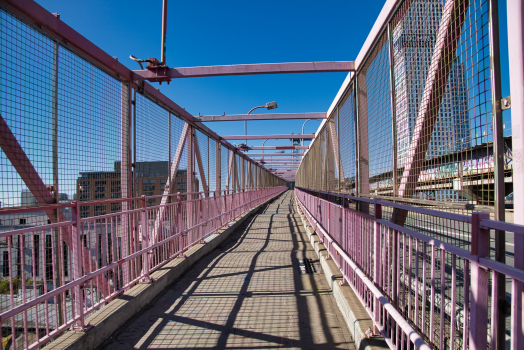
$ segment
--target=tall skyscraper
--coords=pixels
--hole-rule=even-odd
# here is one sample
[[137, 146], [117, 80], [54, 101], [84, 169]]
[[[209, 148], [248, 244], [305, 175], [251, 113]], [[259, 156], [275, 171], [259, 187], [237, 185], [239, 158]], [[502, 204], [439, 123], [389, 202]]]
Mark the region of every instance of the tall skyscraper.
[[[397, 124], [397, 152], [398, 158], [397, 165], [400, 169], [405, 166], [408, 160], [409, 147], [413, 137], [421, 100], [429, 70], [443, 10], [443, 5], [440, 0], [413, 1], [409, 8], [393, 31], [394, 47]], [[457, 57], [455, 57], [437, 118], [426, 155], [426, 160], [462, 150], [471, 146], [468, 135], [469, 128], [464, 66]]]

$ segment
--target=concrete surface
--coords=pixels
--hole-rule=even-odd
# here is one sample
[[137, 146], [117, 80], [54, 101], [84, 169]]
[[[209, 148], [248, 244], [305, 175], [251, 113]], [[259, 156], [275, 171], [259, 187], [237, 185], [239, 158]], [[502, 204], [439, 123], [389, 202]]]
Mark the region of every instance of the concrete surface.
[[371, 350], [384, 350], [389, 348], [386, 342], [382, 336], [378, 335], [367, 338], [365, 335], [366, 330], [373, 327], [373, 322], [367, 311], [353, 290], [349, 285], [339, 285], [343, 281], [343, 277], [342, 273], [336, 264], [332, 259], [328, 259], [328, 254], [327, 250], [320, 240], [319, 236], [315, 232], [301, 211], [297, 204], [296, 209], [301, 216], [301, 222], [307, 234], [309, 240], [313, 246], [323, 269], [326, 280], [330, 284], [338, 306], [345, 320], [355, 342], [355, 346], [360, 350], [366, 349]]
[[162, 267], [151, 274], [154, 284], [138, 284], [124, 293], [119, 297], [91, 316], [86, 319], [86, 324], [92, 324], [92, 328], [85, 332], [76, 332], [68, 331], [44, 347], [45, 350], [62, 350], [93, 349], [98, 347], [105, 341], [117, 330], [145, 307], [194, 264], [201, 259], [206, 256], [218, 246], [247, 219], [255, 212], [266, 204], [264, 203], [247, 213], [241, 216], [218, 231], [218, 234], [212, 234], [205, 239], [206, 244], [197, 244], [185, 252], [186, 258], [175, 258]]
[[[355, 349], [354, 343], [319, 263], [318, 258], [309, 242], [299, 215], [295, 210], [292, 191], [287, 192], [251, 217], [220, 246], [202, 259], [178, 281], [164, 290], [164, 294], [154, 300], [100, 347], [107, 349], [269, 349], [275, 348], [298, 349]], [[314, 274], [301, 274], [298, 260], [306, 258], [313, 259]]]

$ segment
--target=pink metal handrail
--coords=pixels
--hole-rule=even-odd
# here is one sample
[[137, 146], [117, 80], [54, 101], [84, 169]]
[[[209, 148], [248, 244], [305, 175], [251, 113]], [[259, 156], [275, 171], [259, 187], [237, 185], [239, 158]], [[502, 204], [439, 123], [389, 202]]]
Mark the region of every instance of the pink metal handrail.
[[[354, 271], [361, 279], [361, 280], [388, 312], [389, 314], [399, 325], [416, 347], [421, 350], [430, 350], [430, 348], [388, 300], [365, 274], [353, 261], [340, 246], [315, 219], [299, 200], [299, 205], [310, 221], [313, 221], [318, 230], [322, 231], [323, 235], [341, 257], [352, 267]], [[386, 340], [388, 338], [383, 329], [380, 330]], [[392, 345], [389, 341], [388, 345]]]
[[[493, 275], [502, 274], [512, 279], [512, 285], [524, 281], [524, 271], [520, 269], [490, 259], [490, 248], [489, 229], [505, 230], [519, 235], [524, 234], [524, 226], [490, 220], [488, 213], [474, 213], [470, 216], [408, 206], [384, 201], [378, 198], [371, 200], [374, 206], [374, 217], [345, 207], [347, 199], [369, 203], [369, 199], [334, 194], [330, 196], [342, 198], [344, 206], [309, 194], [307, 189], [294, 188], [298, 204], [326, 247], [330, 257], [339, 265], [346, 281], [351, 285], [371, 316], [377, 329], [383, 334], [390, 347], [394, 348], [405, 342], [404, 334], [418, 347], [419, 337], [411, 337], [412, 325], [419, 331], [419, 298], [422, 294], [422, 327], [426, 327], [426, 301], [427, 267], [431, 270], [429, 330], [428, 340], [440, 349], [445, 347], [444, 315], [450, 313], [451, 320], [449, 348], [453, 349], [457, 334], [455, 324], [460, 320], [462, 324], [464, 349], [482, 349], [487, 347], [488, 327], [489, 270]], [[470, 224], [471, 240], [471, 251], [458, 247], [389, 221], [382, 218], [382, 206], [405, 209], [417, 213], [457, 222]], [[457, 316], [457, 258], [464, 260], [464, 305], [463, 316]], [[451, 254], [451, 301], [445, 302], [446, 297], [444, 282], [448, 272], [442, 267], [446, 254]], [[440, 343], [435, 343], [435, 307], [440, 309]], [[440, 262], [440, 292], [435, 283], [436, 273], [435, 268], [436, 262]], [[523, 344], [523, 335], [518, 333], [512, 335], [512, 344]], [[423, 264], [422, 283], [419, 279], [419, 269], [420, 247], [423, 253]], [[392, 304], [385, 305], [393, 298], [397, 304], [401, 299], [403, 308], [397, 305], [397, 312], [391, 312]], [[512, 322], [519, 317], [524, 317], [522, 311], [514, 307], [512, 311]], [[491, 304], [491, 319], [499, 312], [497, 302]], [[397, 331], [392, 331], [390, 317], [397, 323]], [[390, 256], [392, 249], [397, 249], [402, 256]], [[412, 266], [414, 248], [417, 253], [415, 257], [416, 266]], [[415, 297], [415, 309], [411, 308], [413, 292]], [[432, 256], [426, 256], [426, 247], [430, 248]], [[393, 243], [385, 238], [395, 234]], [[393, 266], [385, 266], [391, 257]], [[398, 326], [404, 331], [399, 338]], [[492, 328], [490, 337], [497, 337]], [[427, 259], [431, 260], [431, 266], [427, 266]], [[471, 298], [468, 292], [471, 286]], [[494, 289], [491, 298], [495, 298]]]
[[[0, 215], [8, 215], [47, 210], [58, 210], [67, 208], [71, 208], [75, 205], [71, 203], [59, 204], [43, 205], [27, 207], [22, 207], [6, 208], [0, 209]], [[138, 197], [124, 198], [107, 199], [95, 201], [84, 201], [80, 202], [82, 206], [128, 202], [142, 200], [142, 195]], [[197, 195], [218, 192], [223, 193], [223, 195], [235, 194], [259, 190], [264, 188], [246, 188], [244, 189], [213, 191], [209, 191], [189, 192], [190, 193], [183, 192], [180, 194], [187, 195]], [[174, 194], [146, 196], [146, 199], [150, 199], [166, 197], [175, 197], [179, 194], [175, 193]], [[197, 198], [192, 200], [198, 200]]]
[[[125, 200], [132, 201], [139, 200], [142, 204], [141, 208], [83, 219], [79, 219], [80, 202], [72, 202], [73, 216], [71, 221], [28, 228], [1, 233], [10, 243], [17, 234], [19, 242], [24, 242], [28, 233], [34, 237], [54, 229], [65, 230], [72, 234], [73, 245], [68, 258], [69, 264], [65, 263], [63, 255], [60, 259], [69, 270], [69, 281], [65, 280], [62, 269], [62, 286], [56, 286], [48, 291], [46, 285], [43, 295], [36, 296], [36, 289], [26, 299], [25, 278], [21, 279], [24, 299], [18, 306], [11, 303], [11, 308], [0, 314], [0, 322], [10, 321], [15, 328], [15, 318], [23, 319], [26, 348], [35, 348], [50, 340], [71, 325], [76, 329], [85, 329], [85, 317], [116, 297], [122, 292], [141, 280], [148, 281], [150, 273], [161, 267], [174, 257], [183, 255], [183, 251], [200, 242], [231, 220], [266, 200], [283, 192], [287, 187], [277, 187], [245, 191], [239, 193], [209, 198], [203, 198], [201, 194], [197, 200], [181, 201], [181, 197], [178, 193], [178, 202], [169, 203], [164, 206], [146, 207], [147, 196]], [[155, 228], [150, 222], [161, 207], [167, 208], [168, 213], [160, 228], [162, 237], [156, 242], [149, 239]], [[27, 336], [28, 328], [41, 328], [38, 317], [43, 308], [46, 315], [46, 335], [38, 338], [33, 344], [29, 344]], [[120, 244], [139, 244], [137, 249], [124, 256], [118, 256], [118, 239], [122, 239]], [[133, 242], [133, 219], [139, 219], [135, 223], [135, 228], [141, 228], [142, 241]], [[31, 260], [33, 272], [33, 287], [36, 288], [35, 277], [35, 246], [33, 245]], [[198, 213], [193, 225], [184, 228], [181, 222]], [[54, 306], [56, 324], [49, 326], [49, 312]], [[166, 237], [163, 231], [166, 221], [172, 229], [173, 225], [177, 228]], [[62, 320], [58, 320], [58, 298], [61, 298]], [[14, 297], [12, 272], [10, 273], [11, 301]], [[82, 206], [99, 204], [101, 201], [81, 202]], [[127, 234], [117, 233], [119, 228], [129, 227]], [[93, 235], [95, 235], [95, 253], [91, 247]], [[179, 215], [177, 219], [169, 214], [176, 212], [187, 216]], [[59, 277], [54, 266], [53, 277]], [[124, 226], [123, 222], [129, 222], [132, 226]], [[88, 249], [81, 250], [80, 246], [84, 246]], [[203, 208], [207, 210], [204, 217]], [[104, 266], [98, 267], [101, 261]]]

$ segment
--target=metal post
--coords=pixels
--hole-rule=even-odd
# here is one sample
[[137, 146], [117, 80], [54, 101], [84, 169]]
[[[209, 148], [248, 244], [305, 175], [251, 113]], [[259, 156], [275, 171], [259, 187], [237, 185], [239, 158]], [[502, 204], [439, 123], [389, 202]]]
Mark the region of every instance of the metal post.
[[342, 177], [343, 172], [342, 171], [342, 164], [340, 146], [340, 121], [339, 108], [337, 105], [337, 133], [336, 131], [337, 138], [338, 148], [337, 146], [338, 152], [338, 192], [341, 193], [342, 191], [341, 187], [342, 181], [341, 177]]
[[[524, 97], [524, 5], [522, 0], [507, 0], [508, 50], [510, 77], [510, 88], [513, 99], [511, 107], [512, 111], [511, 116], [512, 129], [513, 165], [514, 213], [524, 213]], [[511, 331], [511, 349], [524, 349], [524, 322], [522, 318], [523, 306], [524, 283], [515, 281], [513, 285], [511, 309], [512, 318]], [[515, 234], [514, 241], [515, 245], [514, 252], [524, 252], [524, 236]], [[515, 254], [515, 268], [524, 269], [524, 254]], [[514, 223], [524, 225], [524, 215], [515, 215]]]
[[[209, 189], [210, 185], [211, 187], [210, 171], [210, 167], [209, 156], [210, 158], [209, 145], [210, 141], [208, 140], [210, 139], [208, 135], [207, 140], [207, 178], [206, 176], [208, 187], [208, 191], [211, 191]], [[210, 194], [209, 192], [208, 192], [207, 196], [209, 199]]]
[[132, 191], [132, 197], [138, 196], [138, 186], [136, 180], [136, 166], [137, 158], [136, 160], [137, 155], [136, 146], [136, 118], [137, 106], [136, 89], [133, 89], [133, 141], [132, 139], [133, 145], [133, 156], [132, 169], [133, 167], [132, 175], [132, 179], [133, 183], [131, 187]]
[[[193, 217], [195, 213], [195, 210], [193, 210], [193, 202], [189, 201], [193, 199], [193, 195], [188, 195], [195, 190], [194, 186], [195, 182], [195, 157], [194, 146], [195, 132], [193, 126], [189, 126], [189, 130], [186, 147], [187, 153], [187, 179], [186, 212], [186, 224], [188, 229], [192, 227], [195, 222]], [[188, 235], [186, 233], [184, 236]]]
[[[491, 71], [491, 95], [492, 103], [493, 147], [495, 166], [494, 173], [495, 171], [495, 219], [501, 221], [505, 221], [505, 194], [504, 171], [504, 150], [503, 127], [503, 117], [500, 103], [502, 98], [501, 87], [500, 56], [499, 29], [498, 0], [490, 0], [490, 22], [489, 20]], [[499, 311], [496, 316], [495, 324], [492, 327], [492, 349], [502, 350], [505, 349], [505, 282], [505, 276], [502, 274], [495, 274], [496, 278], [496, 282], [494, 281], [496, 289], [495, 293], [497, 297], [496, 303]], [[504, 263], [506, 251], [505, 246], [505, 231], [495, 230], [495, 260]]]
[[[59, 44], [55, 40], [53, 48], [53, 71], [52, 80], [53, 78], [52, 92], [53, 119], [52, 132], [53, 181], [53, 198], [55, 203], [59, 204], [59, 186], [58, 163], [58, 83], [58, 66]], [[53, 231], [55, 248], [55, 252], [59, 252], [55, 256], [56, 278], [55, 282], [57, 288], [61, 286], [61, 282], [60, 279], [62, 267], [60, 263], [59, 254], [63, 254], [61, 247], [62, 244], [59, 238], [59, 232], [60, 228], [55, 228]], [[62, 296], [60, 293], [57, 297], [58, 312], [59, 324], [63, 324]], [[53, 210], [55, 222], [59, 222], [59, 210]]]
[[245, 175], [245, 160], [242, 158], [240, 158], [241, 164], [241, 189], [244, 190], [246, 186], [245, 187], [246, 182]]
[[[171, 114], [172, 113], [168, 112], [168, 130], [169, 128], [168, 135], [168, 141], [169, 145], [168, 146], [169, 153], [168, 160], [169, 158], [168, 164], [168, 168], [170, 163], [172, 159], [171, 146], [171, 134], [172, 136], [171, 129]], [[172, 177], [171, 171], [169, 171], [168, 176], [167, 186], [169, 186], [168, 193], [171, 193], [171, 189]], [[176, 172], [174, 175], [176, 179]]]
[[189, 195], [189, 193], [193, 192], [194, 188], [193, 189], [194, 183], [194, 151], [193, 147], [194, 141], [194, 128], [191, 126], [189, 126], [189, 130], [187, 138], [186, 149], [187, 155], [186, 153], [187, 161], [187, 174], [186, 172], [187, 180], [187, 191], [186, 189], [187, 196], [187, 200], [192, 199], [192, 195]]
[[471, 235], [471, 252], [476, 258], [471, 261], [471, 292], [470, 315], [470, 319], [469, 350], [481, 350], [487, 348], [488, 303], [489, 285], [489, 271], [481, 267], [477, 258], [489, 258], [490, 252], [490, 239], [489, 230], [480, 228], [480, 220], [489, 219], [489, 213], [475, 212], [472, 214]]
[[[185, 235], [181, 233], [184, 229], [184, 220], [182, 210], [182, 204], [181, 193], [177, 191], [177, 199], [178, 203], [177, 212], [178, 222], [179, 244], [179, 252], [178, 257], [180, 258], [184, 258], [185, 256], [183, 252], [184, 252], [184, 237]], [[186, 216], [188, 212], [187, 209], [188, 209], [186, 206]], [[186, 199], [186, 205], [188, 204]]]
[[359, 125], [358, 92], [357, 94], [358, 86], [358, 75], [359, 74], [355, 73], [354, 80], [354, 123], [355, 147], [355, 196], [360, 196], [360, 172], [359, 168], [360, 160], [360, 143], [359, 139], [360, 139]]
[[[131, 197], [138, 197], [138, 188], [136, 174], [136, 133], [136, 124], [137, 102], [137, 93], [136, 89], [133, 89], [133, 96], [132, 105], [133, 109], [132, 116], [132, 144], [133, 142], [132, 149], [131, 180], [132, 182], [130, 187], [131, 193]], [[135, 249], [133, 253], [141, 249], [139, 245], [140, 244], [139, 219], [137, 215], [132, 215], [132, 220], [131, 220], [133, 227], [132, 229], [133, 231], [135, 245]], [[136, 209], [140, 203], [136, 202], [131, 202], [132, 208], [130, 209]], [[138, 266], [137, 271], [138, 273]]]
[[[131, 197], [131, 149], [132, 149], [130, 133], [132, 122], [131, 114], [132, 110], [131, 100], [132, 88], [127, 83], [123, 82], [121, 84], [121, 165], [121, 190], [122, 198], [130, 198]], [[129, 225], [129, 219], [127, 215], [123, 215], [121, 223], [121, 237], [122, 257], [128, 256], [129, 251], [130, 234]], [[122, 265], [123, 282], [126, 286], [130, 278], [128, 264], [126, 263]], [[122, 212], [128, 211], [130, 209], [128, 201], [124, 201], [121, 208]]]
[[395, 83], [394, 60], [394, 49], [392, 32], [391, 23], [388, 23], [388, 35], [389, 49], [390, 71], [390, 97], [391, 109], [392, 143], [393, 160], [392, 167], [392, 174], [393, 196], [394, 197], [398, 196], [397, 175], [397, 134], [396, 130], [397, 126], [396, 117], [396, 88]]
[[[203, 198], [202, 193], [199, 193], [198, 196], [199, 202], [198, 200], [199, 205], [199, 209], [198, 218], [199, 219], [198, 223], [201, 223], [203, 220]], [[203, 226], [199, 226], [198, 231], [199, 243], [203, 244], [207, 243], [204, 241], [203, 232]], [[207, 194], [207, 199], [209, 203], [209, 191]]]
[[214, 190], [219, 191], [218, 192], [220, 196], [221, 188], [221, 146], [219, 142], [215, 141], [215, 175], [216, 189]]
[[[367, 79], [366, 74], [359, 73], [358, 78], [357, 93], [358, 109], [357, 108], [358, 115], [358, 151], [359, 191], [359, 195], [366, 194], [370, 194], [369, 187], [369, 151], [368, 128], [368, 117], [367, 94]], [[360, 210], [364, 213], [369, 213], [369, 204], [365, 202], [362, 202]]]
[[161, 53], [161, 64], [166, 65], [166, 50], [167, 50], [166, 46], [167, 42], [166, 43], [167, 21], [167, 0], [163, 0], [162, 15], [162, 32]]
[[[374, 271], [373, 278], [377, 286], [382, 287], [381, 278], [382, 261], [381, 236], [381, 226], [378, 222], [378, 220], [382, 219], [382, 210], [381, 206], [378, 202], [381, 198], [374, 198], [374, 248], [373, 246], [374, 260], [373, 265]], [[375, 333], [379, 334], [380, 316], [380, 306], [381, 304], [378, 298], [374, 297], [374, 321]]]
[[[147, 209], [146, 196], [142, 194], [141, 199], [141, 215], [142, 237], [142, 249], [146, 249], [150, 246], [149, 235], [149, 225], [147, 215]], [[142, 270], [141, 274], [142, 278], [142, 282], [146, 282], [147, 283], [151, 282], [149, 273], [150, 269], [149, 262], [149, 256], [153, 252], [149, 251], [142, 255]]]
[[[73, 201], [72, 214], [72, 235], [71, 239], [72, 247], [72, 255], [71, 260], [72, 264], [73, 280], [81, 279], [82, 275], [82, 271], [81, 238], [82, 240], [80, 229], [81, 226], [79, 218], [80, 207], [78, 201]], [[84, 310], [83, 295], [84, 289], [80, 285], [76, 285], [73, 289], [74, 314], [78, 318], [73, 327], [73, 329], [83, 330], [84, 324]]]

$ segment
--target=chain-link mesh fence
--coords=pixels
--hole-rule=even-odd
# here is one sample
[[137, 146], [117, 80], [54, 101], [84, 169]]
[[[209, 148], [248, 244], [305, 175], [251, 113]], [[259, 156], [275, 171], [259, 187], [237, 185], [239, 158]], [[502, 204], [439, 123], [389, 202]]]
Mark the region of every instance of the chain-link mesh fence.
[[[475, 211], [483, 211], [498, 219], [504, 219], [500, 214], [507, 206], [504, 196], [511, 195], [513, 190], [511, 138], [510, 128], [495, 129], [493, 106], [500, 101], [492, 101], [493, 71], [490, 60], [490, 2], [485, 0], [459, 1], [447, 0], [407, 1], [400, 1], [375, 36], [372, 44], [357, 62], [356, 70], [328, 115], [328, 119], [307, 152], [297, 173], [296, 186], [312, 194], [357, 211], [361, 215], [374, 215], [373, 206], [364, 200], [344, 200], [342, 194], [365, 199], [379, 197], [390, 202], [468, 215]], [[456, 284], [457, 317], [464, 317], [463, 300], [470, 293], [464, 282], [469, 273], [464, 260], [429, 246], [417, 246], [402, 235], [394, 238], [386, 231], [383, 237], [389, 237], [393, 246], [385, 248], [385, 259], [393, 260], [391, 253], [402, 255], [401, 274], [423, 274], [413, 266], [425, 264], [435, 265], [436, 277], [428, 276], [446, 296], [442, 302], [446, 309], [440, 325], [414, 323], [429, 342], [449, 349], [449, 331], [452, 327], [449, 308], [451, 284]], [[382, 217], [388, 221], [466, 250], [471, 250], [471, 226], [419, 212], [383, 206]], [[411, 305], [417, 299], [410, 284], [405, 284], [398, 287], [406, 296], [397, 309], [403, 313], [412, 313], [411, 317], [419, 317], [423, 307]], [[512, 267], [514, 253], [511, 243], [502, 242], [499, 258]], [[454, 340], [455, 348], [463, 346], [463, 335], [456, 331]], [[503, 187], [496, 198], [496, 178], [502, 179]], [[510, 286], [506, 283], [506, 306], [509, 300]], [[502, 143], [497, 143], [495, 132], [502, 134]], [[427, 288], [421, 302], [430, 300]], [[458, 271], [453, 281], [450, 272], [452, 267]], [[495, 258], [495, 244], [491, 243], [491, 257]], [[507, 242], [513, 242], [513, 233], [507, 233]], [[506, 318], [506, 329], [509, 333], [509, 314]], [[488, 302], [492, 308], [491, 293]]]
[[[406, 203], [437, 207], [454, 212], [474, 209], [492, 212], [495, 205], [504, 206], [495, 199], [495, 171], [497, 158], [494, 154], [494, 134], [493, 130], [489, 51], [489, 2], [481, 0], [465, 2], [432, 0], [428, 1], [403, 1], [383, 27], [330, 115], [328, 121], [308, 151], [297, 174], [297, 186], [310, 189], [389, 198]], [[512, 170], [511, 137], [506, 129], [498, 131], [505, 135], [503, 144], [498, 147], [504, 171], [498, 175], [504, 177], [506, 196], [512, 192]], [[328, 134], [338, 140], [328, 143]], [[336, 167], [340, 157], [341, 171]]]
[[[263, 170], [270, 181], [256, 183], [246, 179], [259, 166], [240, 157], [234, 147], [214, 138], [205, 126], [189, 124], [176, 108], [170, 108], [146, 92], [143, 84], [127, 81], [112, 68], [93, 59], [89, 52], [80, 53], [74, 43], [66, 43], [47, 28], [25, 20], [0, 4], [0, 235], [0, 313], [4, 313], [118, 260], [119, 265], [80, 286], [58, 293], [15, 317], [2, 319], [2, 340], [9, 338], [21, 348], [44, 343], [64, 330], [79, 316], [73, 305], [82, 292], [87, 315], [103, 306], [109, 289], [112, 293], [138, 280], [144, 262], [136, 259], [122, 264], [122, 259], [144, 248], [146, 226], [150, 226], [151, 244], [165, 239], [181, 230], [173, 205], [179, 191], [184, 201], [189, 188], [196, 193], [193, 198], [203, 198], [203, 203], [187, 204], [192, 226], [226, 211], [226, 205], [212, 197], [224, 198], [224, 189], [236, 190], [232, 198], [238, 203], [241, 195], [245, 200], [229, 218], [242, 212], [266, 190], [250, 191], [255, 187], [281, 186], [286, 183]], [[222, 217], [191, 232], [187, 244], [192, 244], [228, 222]], [[153, 264], [161, 263], [175, 252], [174, 241], [157, 249], [151, 260]], [[125, 212], [147, 206], [143, 216], [137, 212]], [[235, 154], [233, 167], [229, 167], [232, 150]], [[72, 232], [71, 222], [79, 228]]]

